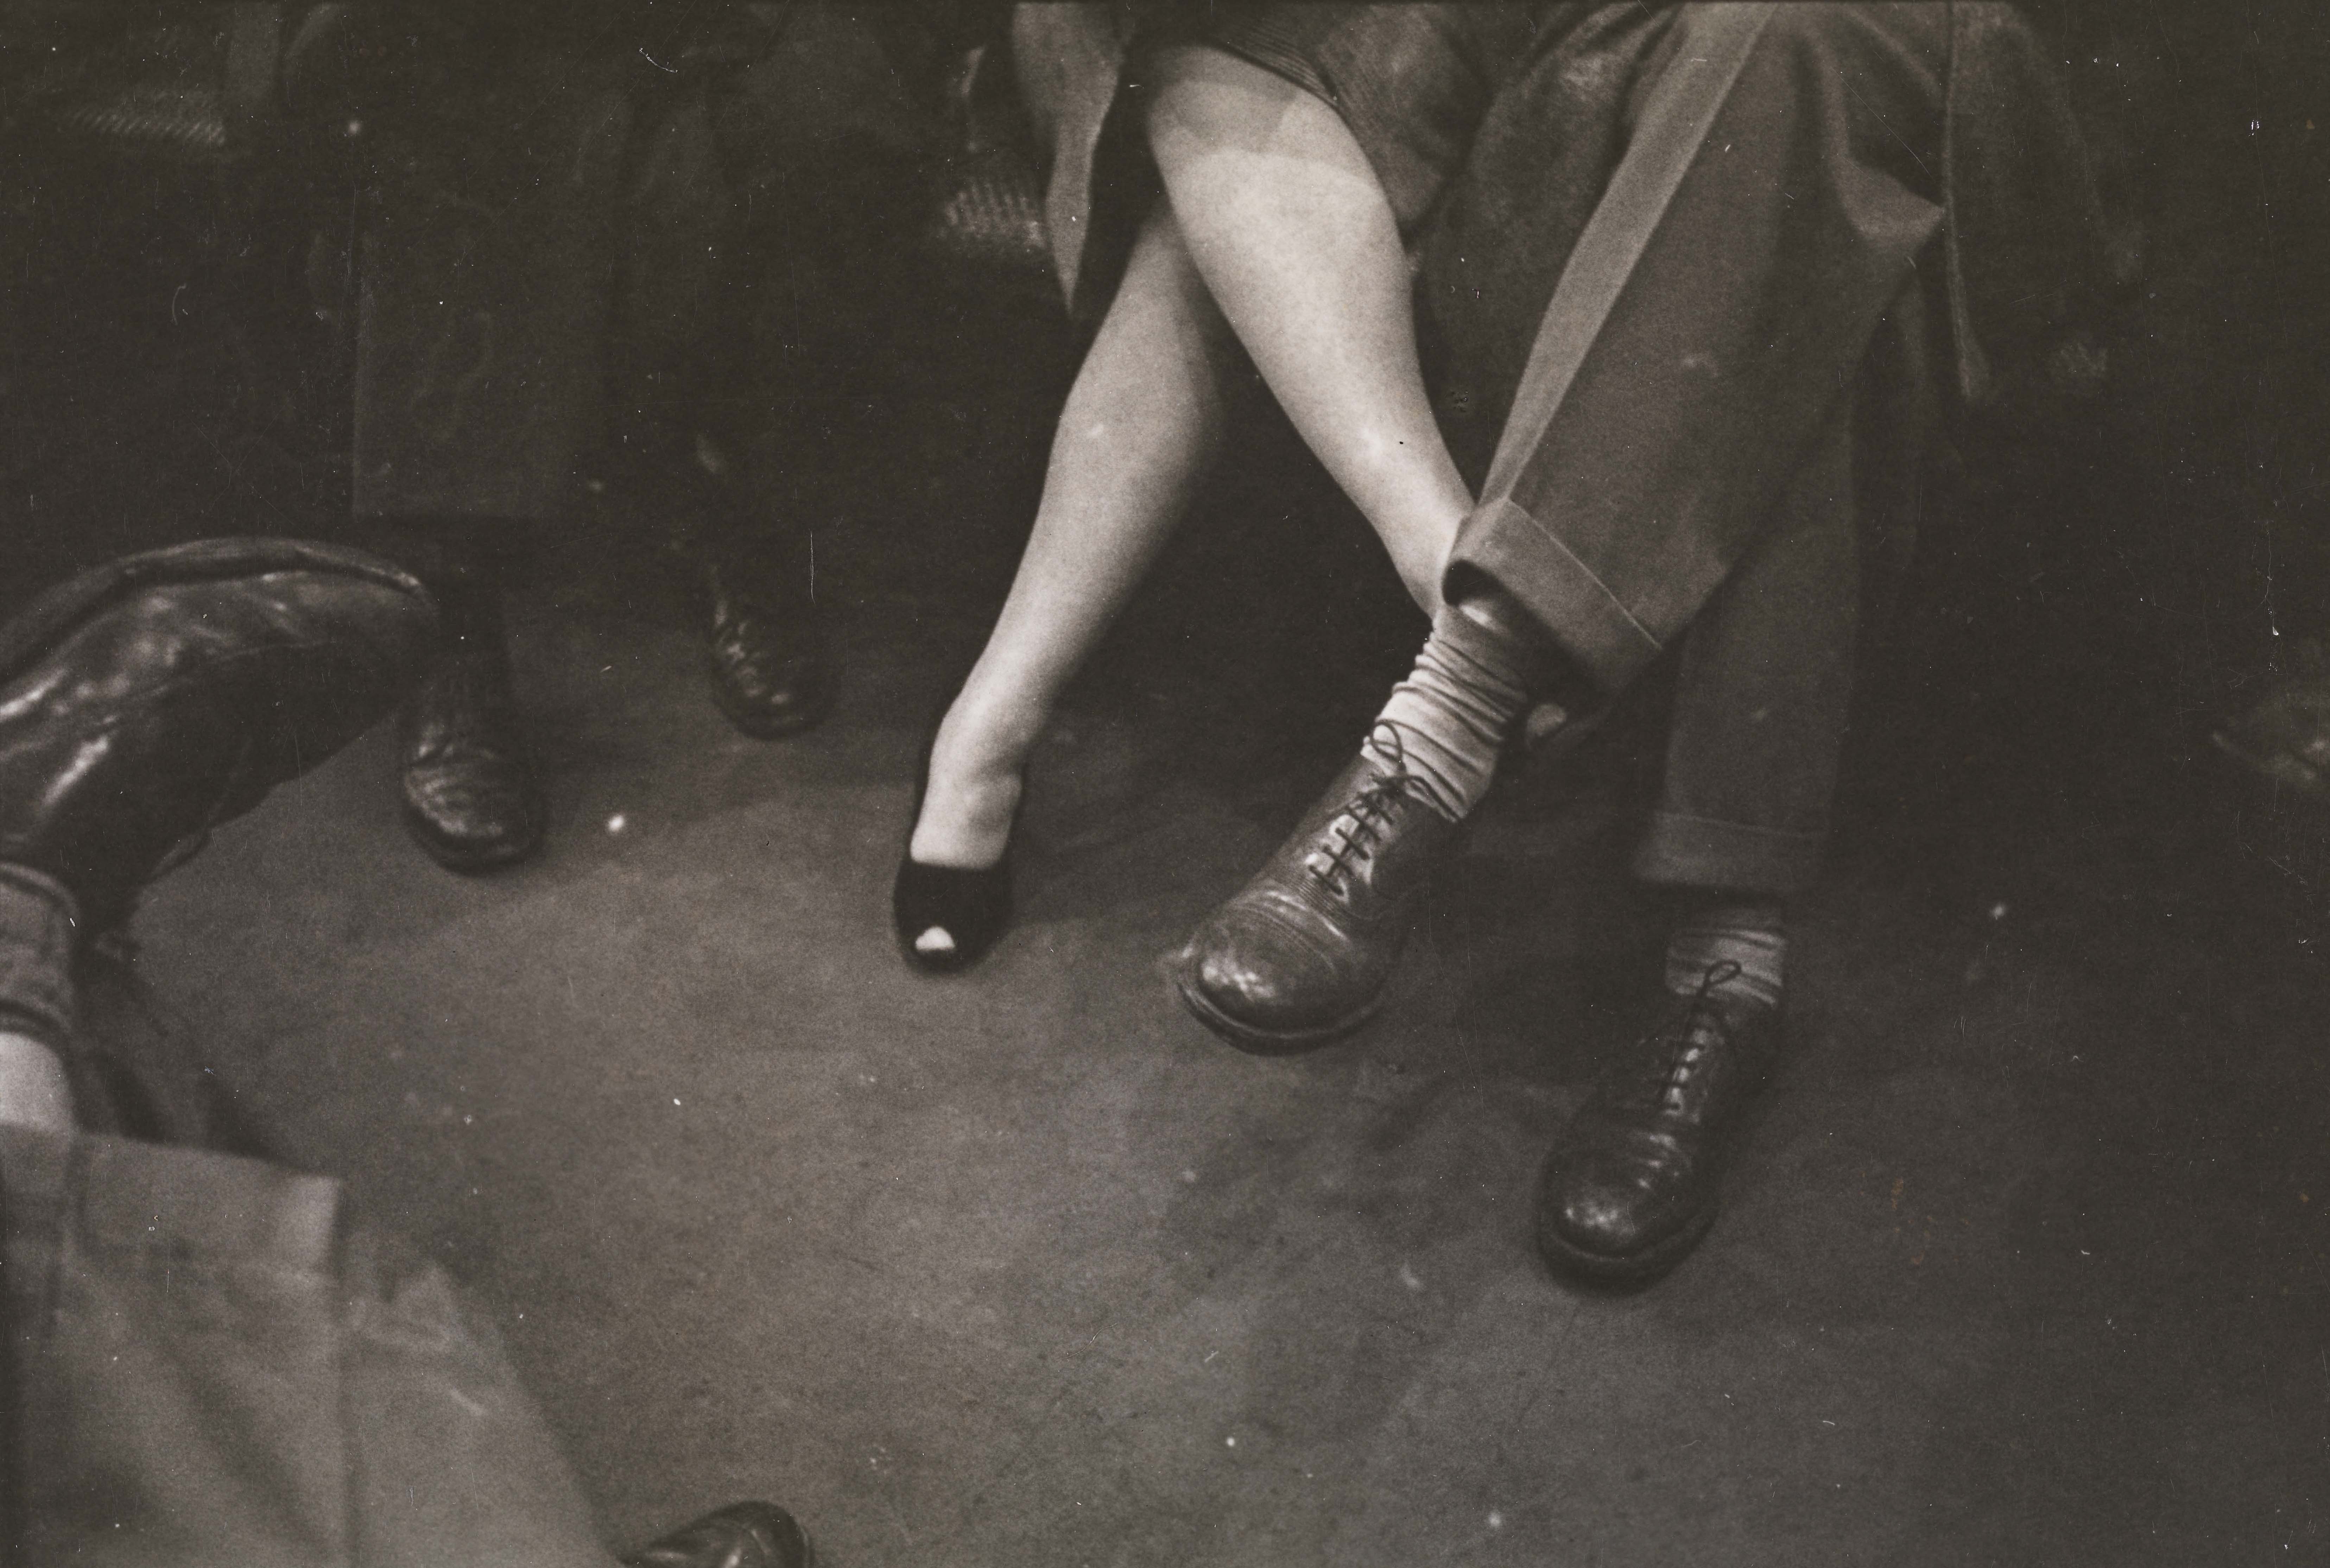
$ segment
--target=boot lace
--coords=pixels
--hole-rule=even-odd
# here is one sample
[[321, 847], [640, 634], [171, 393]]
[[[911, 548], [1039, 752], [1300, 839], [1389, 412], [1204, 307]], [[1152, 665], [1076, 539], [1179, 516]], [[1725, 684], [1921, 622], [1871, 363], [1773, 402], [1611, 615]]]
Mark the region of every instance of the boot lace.
[[1714, 991], [1743, 974], [1740, 964], [1726, 959], [1710, 966], [1673, 1018], [1662, 1043], [1666, 1047], [1657, 1072], [1642, 1083], [1639, 1102], [1649, 1108], [1672, 1113], [1682, 1112], [1690, 1085], [1706, 1064], [1712, 1045], [1729, 1044], [1729, 1029], [1719, 1010], [1711, 1004]]
[[1386, 765], [1344, 804], [1324, 831], [1334, 847], [1313, 851], [1303, 864], [1332, 894], [1348, 897], [1352, 871], [1382, 842], [1389, 816], [1402, 797], [1425, 798], [1425, 785], [1407, 770], [1398, 729], [1380, 720], [1370, 733], [1369, 742]]

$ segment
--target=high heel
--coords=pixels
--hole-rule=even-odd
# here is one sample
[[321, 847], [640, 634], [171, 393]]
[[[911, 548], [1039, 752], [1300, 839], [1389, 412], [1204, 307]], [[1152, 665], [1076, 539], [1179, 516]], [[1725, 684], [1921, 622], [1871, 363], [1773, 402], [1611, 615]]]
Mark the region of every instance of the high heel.
[[[902, 955], [911, 966], [929, 974], [952, 974], [971, 966], [989, 952], [1009, 927], [1012, 911], [1009, 839], [1003, 854], [992, 867], [968, 869], [928, 865], [913, 860], [910, 848], [902, 857], [893, 892], [894, 926]], [[929, 771], [936, 737], [935, 727], [923, 749], [908, 828], [908, 846], [928, 790]], [[933, 931], [943, 933], [949, 945], [924, 947], [921, 940]], [[1015, 807], [1011, 832], [1016, 835], [1018, 811]]]

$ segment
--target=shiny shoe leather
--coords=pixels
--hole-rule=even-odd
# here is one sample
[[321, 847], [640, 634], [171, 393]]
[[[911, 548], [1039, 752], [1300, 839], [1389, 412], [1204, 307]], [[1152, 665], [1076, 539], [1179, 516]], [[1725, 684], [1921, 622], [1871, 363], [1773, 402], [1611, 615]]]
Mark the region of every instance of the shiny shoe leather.
[[0, 860], [42, 872], [73, 895], [84, 936], [118, 923], [145, 883], [198, 848], [208, 830], [254, 807], [270, 788], [319, 764], [385, 715], [418, 676], [437, 634], [437, 610], [419, 582], [386, 563], [346, 548], [280, 540], [219, 539], [129, 557], [66, 582], [0, 628]]
[[1726, 988], [1723, 966], [1717, 967], [1692, 996], [1667, 996], [1618, 1073], [1596, 1089], [1575, 1117], [1542, 1168], [1535, 1221], [1540, 1251], [1554, 1268], [1598, 1282], [1643, 1284], [1670, 1270], [1697, 1244], [1717, 1216], [1719, 1181], [1748, 1107], [1778, 1052], [1782, 1032], [1780, 1008]]
[[1324, 1043], [1359, 1026], [1372, 1014], [1410, 932], [1419, 895], [1460, 831], [1427, 802], [1419, 785], [1398, 762], [1380, 763], [1372, 749], [1363, 749], [1248, 885], [1203, 923], [1179, 956], [1174, 981], [1185, 1003], [1200, 1021], [1239, 1048], [1261, 1054], [1288, 1053]]
[[781, 1509], [767, 1503], [748, 1502], [733, 1505], [699, 1518], [620, 1561], [625, 1568], [807, 1568], [810, 1559], [807, 1539], [796, 1522]]
[[838, 686], [838, 668], [806, 588], [769, 580], [770, 574], [715, 561], [705, 568], [710, 611], [707, 663], [713, 700], [740, 732], [755, 738], [771, 739], [798, 733], [814, 726], [830, 711]]
[[478, 872], [520, 860], [538, 849], [545, 832], [545, 806], [520, 733], [506, 653], [497, 628], [462, 638], [444, 650], [405, 708], [401, 727], [403, 815], [412, 836], [440, 863], [460, 873]]

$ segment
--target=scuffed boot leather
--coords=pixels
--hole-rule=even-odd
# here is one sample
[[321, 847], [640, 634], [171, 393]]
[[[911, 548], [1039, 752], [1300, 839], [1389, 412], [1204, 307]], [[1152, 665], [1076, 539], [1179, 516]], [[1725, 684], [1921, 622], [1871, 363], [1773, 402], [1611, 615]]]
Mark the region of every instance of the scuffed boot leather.
[[1418, 897], [1460, 831], [1427, 802], [1420, 785], [1397, 759], [1397, 733], [1385, 728], [1378, 736], [1395, 760], [1379, 763], [1373, 748], [1362, 749], [1249, 884], [1203, 923], [1179, 956], [1175, 983], [1185, 1003], [1199, 1020], [1240, 1048], [1264, 1054], [1291, 1052], [1325, 1043], [1359, 1026], [1371, 1015], [1409, 934]]
[[620, 1561], [626, 1568], [807, 1568], [810, 1549], [800, 1528], [785, 1511], [767, 1503], [747, 1502], [733, 1505], [699, 1518]]
[[1597, 1088], [1577, 1113], [1541, 1170], [1535, 1221], [1540, 1251], [1553, 1267], [1597, 1281], [1643, 1284], [1672, 1269], [1702, 1238], [1718, 1212], [1720, 1180], [1746, 1110], [1779, 1051], [1781, 1009], [1727, 988], [1719, 965], [1691, 996], [1667, 995], [1617, 1074]]
[[278, 540], [219, 539], [126, 558], [55, 588], [0, 631], [0, 860], [41, 872], [72, 895], [83, 940], [121, 922], [145, 883], [198, 846], [210, 828], [251, 809], [271, 787], [317, 765], [383, 717], [417, 678], [436, 632], [436, 610], [419, 581], [384, 562], [346, 548]]

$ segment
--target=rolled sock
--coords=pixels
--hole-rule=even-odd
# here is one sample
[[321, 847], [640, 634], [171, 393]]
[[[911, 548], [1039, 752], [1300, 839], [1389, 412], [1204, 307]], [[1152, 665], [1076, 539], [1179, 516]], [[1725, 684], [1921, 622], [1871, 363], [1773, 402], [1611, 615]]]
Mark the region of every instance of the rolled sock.
[[1673, 929], [1667, 948], [1666, 985], [1671, 992], [1686, 995], [1696, 993], [1719, 966], [1737, 965], [1737, 974], [1727, 974], [1715, 984], [1776, 1007], [1782, 1000], [1786, 945], [1784, 906], [1778, 900], [1748, 898], [1727, 894], [1710, 896], [1688, 907]]
[[1364, 747], [1381, 765], [1403, 767], [1416, 779], [1433, 806], [1452, 821], [1461, 820], [1485, 796], [1508, 736], [1534, 702], [1527, 686], [1528, 653], [1508, 643], [1454, 606], [1443, 608], [1409, 677], [1395, 688]]

